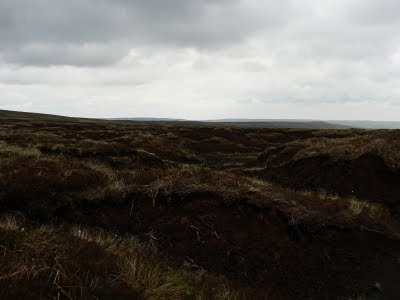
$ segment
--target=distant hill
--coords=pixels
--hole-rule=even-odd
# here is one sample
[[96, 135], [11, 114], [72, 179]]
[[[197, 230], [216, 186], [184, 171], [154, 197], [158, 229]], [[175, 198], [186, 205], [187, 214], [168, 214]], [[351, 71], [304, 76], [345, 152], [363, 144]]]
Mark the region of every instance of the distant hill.
[[266, 122], [305, 122], [318, 121], [320, 120], [306, 119], [259, 119], [239, 118], [230, 118], [228, 119], [220, 119], [206, 120], [203, 121], [207, 122], [219, 122], [238, 123], [236, 122], [243, 123], [252, 123], [257, 122], [255, 123]]
[[53, 119], [58, 118], [56, 119], [65, 118], [69, 118], [67, 117], [60, 116], [47, 114], [36, 113], [24, 112], [12, 111], [4, 110], [0, 110], [0, 117], [3, 118], [13, 118], [17, 119], [36, 118], [42, 118]]
[[257, 120], [246, 119], [232, 119], [210, 120], [204, 120], [195, 121], [174, 119], [140, 118], [135, 119], [118, 119], [120, 120], [136, 122], [159, 123], [183, 125], [192, 126], [232, 126], [246, 128], [287, 128], [310, 129], [347, 129], [351, 127], [346, 125], [336, 124], [328, 122], [322, 121], [296, 120], [262, 120], [256, 119]]
[[[305, 123], [310, 126], [321, 126], [322, 128], [325, 126], [329, 127], [330, 126], [339, 127], [343, 126], [346, 128], [378, 129], [400, 129], [400, 122], [392, 121], [381, 121], [359, 120], [328, 120], [324, 121], [295, 119], [221, 119], [217, 120], [210, 120], [206, 122], [231, 123], [242, 123], [246, 124], [257, 123], [268, 123], [273, 126], [275, 124], [283, 125], [289, 124], [295, 126], [300, 126]], [[320, 124], [317, 123], [320, 122]]]
[[328, 122], [357, 128], [374, 129], [400, 129], [400, 122], [390, 121], [377, 121], [359, 120], [361, 121], [353, 120], [333, 120]]
[[204, 123], [211, 125], [228, 126], [237, 126], [245, 128], [286, 128], [309, 129], [345, 129], [350, 128], [349, 126], [336, 124], [331, 123], [322, 121], [280, 121], [276, 120], [260, 121], [259, 120], [253, 121], [248, 120], [234, 121], [228, 121], [222, 120], [220, 121], [209, 121]]
[[321, 121], [305, 120], [298, 120], [280, 119], [276, 120], [260, 119], [228, 119], [206, 120], [202, 120], [194, 121], [181, 119], [163, 118], [119, 118], [111, 120], [137, 122], [142, 123], [144, 122], [153, 124], [160, 123], [173, 125], [204, 126], [232, 126], [246, 128], [287, 128], [310, 129], [343, 129], [350, 128], [350, 126]]
[[0, 118], [15, 119], [33, 119], [52, 120], [73, 121], [73, 122], [88, 121], [100, 121], [99, 119], [79, 118], [69, 117], [57, 115], [47, 114], [38, 113], [24, 112], [14, 111], [4, 110], [0, 110]]
[[228, 119], [220, 120], [198, 121], [193, 121], [180, 119], [160, 118], [129, 118], [105, 119], [75, 118], [55, 115], [35, 113], [0, 110], [0, 118], [19, 119], [32, 119], [53, 120], [58, 119], [63, 121], [94, 122], [124, 122], [146, 124], [178, 125], [185, 126], [232, 126], [246, 128], [288, 128], [311, 129], [337, 129], [348, 128], [348, 126], [334, 124], [322, 121], [284, 120], [272, 120]]
[[36, 113], [11, 111], [7, 110], [0, 110], [0, 118], [17, 119], [23, 119], [60, 120], [74, 122], [115, 122], [149, 124], [175, 125], [188, 126], [232, 126], [246, 128], [286, 128], [309, 129], [343, 129], [352, 128], [375, 129], [400, 129], [400, 122], [369, 121], [365, 120], [358, 121], [356, 120], [331, 120], [327, 121], [313, 120], [289, 119], [227, 119], [205, 120], [194, 121], [181, 119], [165, 118], [125, 118], [103, 119], [80, 118], [76, 118], [56, 115]]
[[113, 118], [108, 120], [121, 121], [126, 121], [145, 122], [162, 122], [166, 121], [169, 122], [184, 121], [188, 121], [183, 119], [164, 118], [152, 118], [143, 117], [139, 118]]

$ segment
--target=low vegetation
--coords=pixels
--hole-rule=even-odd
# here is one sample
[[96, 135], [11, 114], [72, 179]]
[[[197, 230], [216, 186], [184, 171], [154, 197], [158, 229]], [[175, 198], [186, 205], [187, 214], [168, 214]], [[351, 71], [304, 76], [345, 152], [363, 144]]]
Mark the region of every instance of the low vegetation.
[[[0, 299], [286, 299], [396, 299], [400, 294], [396, 279], [399, 274], [400, 228], [396, 183], [399, 177], [399, 133], [395, 131], [275, 129], [132, 124], [127, 122], [64, 119], [11, 115], [0, 119], [0, 253]], [[374, 183], [362, 182], [366, 173]]]
[[239, 292], [232, 291], [221, 279], [219, 289], [212, 295], [202, 287], [195, 276], [201, 276], [170, 264], [161, 258], [154, 246], [142, 243], [136, 238], [131, 236], [120, 236], [97, 229], [91, 229], [78, 226], [58, 226], [29, 224], [19, 215], [1, 215], [0, 224], [2, 259], [0, 265], [0, 294], [2, 299], [62, 298], [71, 299], [121, 298], [132, 299], [207, 299], [233, 299], [239, 296]]

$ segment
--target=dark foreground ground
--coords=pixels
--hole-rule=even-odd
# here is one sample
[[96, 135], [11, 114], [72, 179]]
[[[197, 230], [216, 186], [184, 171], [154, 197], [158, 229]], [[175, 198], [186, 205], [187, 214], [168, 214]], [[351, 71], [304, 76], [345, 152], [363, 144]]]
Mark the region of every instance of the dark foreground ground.
[[255, 129], [249, 128], [130, 124], [126, 122], [106, 122], [16, 114], [0, 116], [0, 299], [400, 299], [400, 131]]

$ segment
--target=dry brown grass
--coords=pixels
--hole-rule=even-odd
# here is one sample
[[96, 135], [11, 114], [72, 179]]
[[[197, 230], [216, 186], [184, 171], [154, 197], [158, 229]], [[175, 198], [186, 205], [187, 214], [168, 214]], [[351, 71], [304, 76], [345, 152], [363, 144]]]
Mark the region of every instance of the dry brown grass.
[[[191, 194], [214, 194], [228, 204], [243, 200], [261, 207], [273, 205], [290, 211], [290, 215], [297, 215], [298, 222], [310, 216], [314, 217], [318, 215], [323, 219], [329, 219], [335, 222], [346, 222], [350, 224], [361, 217], [367, 222], [366, 226], [384, 225], [397, 223], [388, 211], [380, 205], [358, 200], [354, 197], [342, 198], [335, 196], [327, 196], [318, 192], [296, 192], [266, 181], [226, 171], [219, 171], [199, 165], [184, 165], [165, 169], [126, 169], [118, 170], [98, 160], [81, 160], [60, 155], [47, 155], [43, 154], [35, 148], [25, 148], [2, 142], [0, 146], [0, 154], [6, 157], [0, 164], [0, 171], [3, 175], [3, 201], [16, 201], [12, 204], [30, 205], [34, 203], [45, 207], [51, 199], [45, 199], [41, 202], [28, 202], [33, 197], [24, 198], [23, 192], [31, 186], [33, 190], [26, 194], [36, 197], [51, 194], [50, 185], [59, 190], [64, 190], [63, 196], [79, 202], [84, 199], [100, 202], [106, 199], [122, 199], [133, 191], [140, 192], [149, 197], [155, 207], [159, 198], [167, 198], [171, 195], [180, 195], [182, 199]], [[321, 145], [308, 142], [302, 142], [310, 147], [322, 148], [314, 151], [332, 151], [342, 145], [335, 139], [327, 139], [334, 146], [328, 147], [323, 144], [325, 139], [321, 139]], [[355, 139], [366, 138], [368, 134], [355, 137]], [[43, 207], [33, 207], [32, 212]], [[12, 171], [11, 177], [4, 176]], [[12, 190], [12, 195], [6, 192]]]
[[72, 235], [89, 242], [94, 242], [107, 252], [114, 255], [119, 269], [118, 273], [114, 274], [115, 279], [122, 282], [136, 290], [141, 291], [146, 299], [182, 299], [189, 296], [194, 293], [194, 289], [187, 275], [171, 268], [163, 261], [158, 258], [156, 250], [147, 245], [140, 243], [137, 238], [131, 237], [123, 238], [107, 234], [102, 231], [89, 230], [81, 227], [76, 227], [72, 228]]
[[148, 184], [149, 195], [154, 207], [159, 199], [167, 199], [173, 195], [184, 199], [193, 195], [209, 195], [219, 199], [225, 203], [230, 205], [244, 201], [262, 208], [269, 207], [279, 208], [292, 218], [298, 224], [312, 222], [316, 224], [337, 224], [343, 226], [362, 226], [366, 229], [377, 230], [384, 230], [396, 234], [400, 228], [400, 224], [390, 210], [381, 204], [368, 202], [353, 197], [340, 197], [326, 192], [296, 191], [265, 181], [232, 173], [218, 171], [198, 166], [184, 166], [180, 168], [168, 169], [160, 173], [158, 178]]
[[299, 145], [302, 149], [295, 154], [294, 159], [324, 154], [328, 154], [336, 158], [343, 158], [349, 160], [356, 158], [365, 153], [374, 153], [384, 158], [388, 165], [397, 168], [400, 166], [400, 132], [391, 130], [379, 130], [375, 131], [368, 131], [361, 135], [353, 135], [335, 138], [318, 137], [295, 142], [289, 145], [292, 146]]
[[[2, 237], [0, 244], [2, 256], [0, 263], [0, 295], [2, 299], [23, 298], [28, 295], [33, 299], [44, 297], [49, 298], [86, 299], [92, 298], [111, 299], [118, 297], [125, 299], [202, 299], [208, 293], [194, 283], [194, 275], [169, 263], [157, 251], [152, 245], [142, 243], [133, 236], [119, 236], [100, 230], [77, 226], [67, 227], [50, 226], [46, 225], [36, 226], [24, 223], [24, 219], [19, 215], [9, 215], [0, 216], [0, 233]], [[208, 299], [244, 299], [243, 294], [224, 285]], [[19, 289], [11, 291], [7, 289], [10, 284]]]
[[0, 154], [5, 155], [13, 157], [17, 157], [21, 156], [39, 158], [42, 154], [39, 150], [35, 148], [21, 147], [13, 145], [8, 145], [10, 144], [3, 142], [5, 141], [0, 141]]
[[301, 159], [324, 155], [328, 155], [335, 160], [353, 160], [364, 154], [374, 154], [383, 158], [389, 167], [397, 170], [400, 166], [400, 131], [396, 130], [375, 130], [371, 131], [361, 130], [342, 130], [337, 133], [323, 130], [313, 132], [310, 138], [291, 141], [267, 148], [263, 155], [260, 156], [261, 160], [266, 160], [269, 166], [275, 166], [292, 162]]

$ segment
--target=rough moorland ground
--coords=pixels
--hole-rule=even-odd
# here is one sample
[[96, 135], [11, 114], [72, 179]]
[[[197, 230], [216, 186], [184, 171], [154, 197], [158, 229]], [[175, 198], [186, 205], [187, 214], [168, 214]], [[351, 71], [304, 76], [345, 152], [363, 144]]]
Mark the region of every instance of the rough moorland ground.
[[400, 295], [400, 228], [399, 215], [400, 175], [399, 166], [400, 131], [257, 129], [246, 128], [162, 125], [49, 118], [31, 115], [22, 117], [17, 114], [0, 118], [0, 299], [307, 299], [398, 299]]

